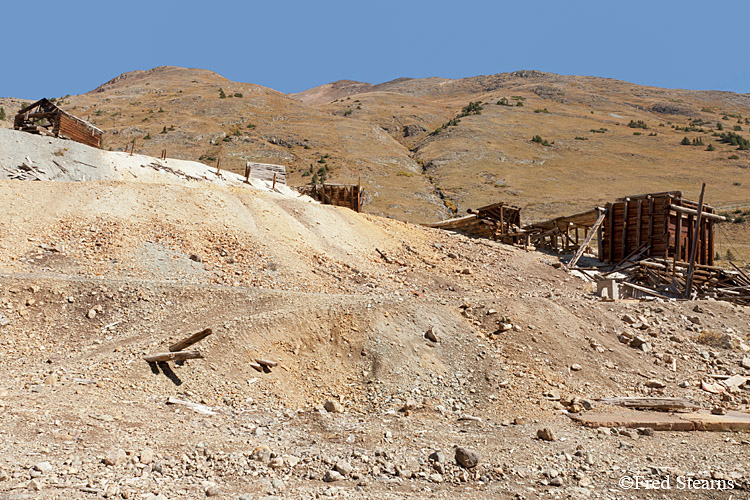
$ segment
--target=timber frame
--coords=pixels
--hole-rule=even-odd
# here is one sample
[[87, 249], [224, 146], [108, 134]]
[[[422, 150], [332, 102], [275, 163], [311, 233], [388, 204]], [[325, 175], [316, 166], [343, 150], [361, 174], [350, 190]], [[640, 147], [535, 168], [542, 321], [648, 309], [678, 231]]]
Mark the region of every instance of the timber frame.
[[624, 197], [606, 205], [607, 214], [604, 220], [602, 242], [599, 247], [599, 260], [612, 264], [627, 260], [635, 261], [645, 258], [658, 258], [682, 262], [689, 262], [692, 242], [696, 241], [695, 264], [713, 266], [714, 262], [714, 223], [725, 219], [716, 214], [714, 208], [704, 204], [698, 234], [694, 235], [697, 215], [698, 203], [683, 198], [681, 191], [673, 191]]
[[301, 192], [324, 204], [346, 207], [358, 212], [361, 210], [363, 190], [360, 183], [351, 185], [345, 184], [331, 184], [326, 183], [322, 184], [314, 184], [303, 186], [297, 189]]
[[101, 147], [103, 131], [91, 124], [66, 112], [47, 99], [44, 98], [22, 109], [15, 115], [14, 124], [14, 129], [31, 133], [73, 140], [97, 148]]
[[467, 209], [469, 215], [426, 225], [429, 227], [458, 232], [472, 236], [488, 238], [497, 241], [502, 241], [506, 243], [516, 243], [521, 224], [520, 208], [500, 202], [475, 209]]

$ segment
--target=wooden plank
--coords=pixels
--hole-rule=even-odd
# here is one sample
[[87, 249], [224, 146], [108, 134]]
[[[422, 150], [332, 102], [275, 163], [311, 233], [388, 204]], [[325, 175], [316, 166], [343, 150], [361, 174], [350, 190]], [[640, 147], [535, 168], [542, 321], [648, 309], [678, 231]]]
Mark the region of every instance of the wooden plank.
[[167, 404], [170, 404], [184, 406], [192, 410], [202, 414], [209, 415], [213, 415], [217, 414], [209, 406], [201, 404], [183, 400], [176, 398], [170, 396], [167, 401]]
[[608, 204], [609, 218], [609, 226], [608, 243], [609, 249], [608, 262], [613, 263], [615, 262], [614, 257], [614, 221], [615, 215], [614, 210], [615, 204]]
[[567, 266], [573, 268], [577, 263], [580, 258], [583, 254], [590, 243], [593, 237], [597, 232], [600, 227], [604, 221], [606, 213], [605, 212], [601, 212], [594, 225], [589, 232], [584, 241], [579, 247], [576, 253]]
[[695, 262], [697, 247], [699, 233], [701, 229], [701, 222], [703, 211], [703, 202], [706, 184], [703, 183], [699, 199], [694, 235], [691, 243], [689, 263], [688, 271], [686, 281], [685, 297], [690, 298], [693, 281], [693, 276], [695, 268]]
[[676, 213], [676, 226], [675, 233], [676, 237], [675, 241], [674, 260], [678, 261], [682, 261], [682, 221], [683, 217], [681, 213]]
[[187, 338], [173, 344], [169, 348], [169, 352], [175, 352], [182, 351], [188, 347], [204, 339], [213, 333], [211, 328], [207, 328], [192, 335]]
[[610, 398], [601, 398], [596, 400], [598, 401], [607, 404], [637, 409], [645, 409], [661, 411], [689, 410], [699, 408], [699, 405], [693, 401], [684, 398], [668, 397], [614, 397]]
[[624, 205], [624, 210], [622, 228], [622, 239], [621, 244], [622, 256], [625, 257], [628, 253], [628, 247], [627, 243], [628, 235], [628, 229], [629, 207], [629, 198], [625, 198]]
[[714, 415], [705, 410], [690, 413], [670, 414], [656, 412], [629, 410], [624, 409], [615, 413], [587, 413], [583, 415], [577, 415], [569, 414], [568, 416], [588, 427], [625, 427], [632, 428], [649, 427], [657, 431], [734, 431], [750, 429], [750, 414], [742, 412], [730, 410], [724, 415]]
[[636, 233], [636, 248], [639, 248], [641, 245], [641, 236], [642, 214], [642, 199], [637, 200]]
[[147, 356], [144, 356], [144, 360], [148, 362], [175, 361], [180, 361], [190, 359], [202, 359], [203, 355], [198, 351], [178, 351], [176, 352], [171, 352], [159, 353]]
[[[701, 213], [702, 218], [708, 220], [712, 220], [718, 222], [727, 221], [726, 217], [708, 212], [703, 209]], [[698, 211], [680, 206], [672, 204], [670, 204], [670, 209], [675, 211], [679, 213], [688, 214], [695, 216], [698, 216]]]

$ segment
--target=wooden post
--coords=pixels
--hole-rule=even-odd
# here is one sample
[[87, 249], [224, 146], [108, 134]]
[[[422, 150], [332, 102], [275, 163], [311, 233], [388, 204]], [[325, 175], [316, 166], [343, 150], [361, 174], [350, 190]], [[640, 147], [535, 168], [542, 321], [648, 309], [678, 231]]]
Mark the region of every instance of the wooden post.
[[130, 156], [133, 156], [135, 143], [136, 141], [137, 140], [133, 139], [131, 146]]
[[248, 183], [249, 183], [249, 179], [251, 171], [251, 166], [249, 162], [246, 163], [245, 176], [245, 182]]
[[362, 176], [358, 177], [358, 181], [356, 197], [356, 212], [360, 212], [361, 206], [361, 177]]
[[615, 208], [615, 204], [613, 203], [608, 204], [609, 224], [608, 244], [609, 250], [609, 262], [615, 264], [614, 255], [614, 230]]
[[220, 158], [217, 158], [217, 163], [216, 167], [217, 167], [216, 175], [220, 175], [221, 168], [220, 167]]
[[628, 234], [629, 226], [628, 228], [629, 210], [629, 205], [630, 199], [625, 197], [623, 217], [622, 238], [621, 244], [622, 252], [622, 258], [624, 259], [628, 254]]
[[691, 295], [691, 291], [693, 282], [693, 276], [695, 268], [695, 260], [697, 248], [698, 238], [700, 231], [700, 227], [702, 216], [703, 203], [706, 184], [703, 182], [699, 200], [697, 212], [696, 222], [690, 249], [690, 257], [687, 277], [686, 280], [686, 284], [685, 297], [689, 299]]
[[277, 175], [274, 171], [272, 185], [272, 190], [276, 191], [275, 190], [276, 183], [277, 177]]
[[182, 351], [188, 347], [202, 340], [213, 333], [211, 328], [207, 328], [187, 338], [175, 343], [168, 348], [170, 352]]
[[603, 229], [604, 225], [602, 223], [597, 230], [596, 228], [597, 238], [597, 248], [599, 256], [599, 261], [604, 261], [603, 242]]
[[648, 231], [648, 247], [647, 256], [651, 256], [652, 252], [652, 243], [653, 233], [654, 211], [654, 204], [655, 206], [654, 198], [650, 195], [648, 196], [649, 202], [649, 208]]
[[588, 233], [582, 244], [578, 248], [573, 258], [568, 264], [569, 269], [574, 267], [589, 245], [593, 237], [599, 230], [604, 220], [606, 212], [600, 211], [597, 207], [597, 219], [594, 225]]
[[200, 359], [204, 356], [198, 351], [179, 351], [173, 352], [159, 353], [147, 356], [144, 356], [144, 360], [148, 362], [172, 361], [180, 361], [190, 359]]
[[674, 254], [675, 261], [682, 261], [682, 237], [681, 239], [682, 231], [682, 220], [683, 216], [680, 212], [676, 212], [676, 217], [675, 236], [676, 234]]
[[638, 199], [637, 204], [637, 210], [636, 233], [636, 248], [640, 248], [641, 244], [641, 237], [642, 215], [642, 199]]

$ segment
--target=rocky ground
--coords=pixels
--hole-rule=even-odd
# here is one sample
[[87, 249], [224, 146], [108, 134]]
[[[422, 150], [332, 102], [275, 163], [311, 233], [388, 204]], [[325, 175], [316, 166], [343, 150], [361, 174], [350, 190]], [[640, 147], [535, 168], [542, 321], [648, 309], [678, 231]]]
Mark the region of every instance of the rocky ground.
[[[248, 187], [185, 182], [171, 185], [110, 180], [66, 183], [1, 181], [0, 271], [0, 498], [379, 498], [744, 498], [750, 487], [750, 434], [739, 432], [652, 432], [648, 429], [586, 428], [568, 418], [566, 412], [603, 412], [599, 397], [663, 395], [690, 398], [706, 409], [750, 410], [750, 393], [745, 387], [714, 394], [700, 387], [713, 374], [750, 374], [750, 309], [723, 302], [600, 301], [587, 284], [559, 269], [557, 257], [294, 199]], [[163, 351], [173, 342], [210, 326], [214, 333], [196, 346], [205, 358], [149, 365], [142, 356]], [[626, 475], [672, 481], [672, 490], [624, 490], [619, 480]], [[677, 489], [676, 477], [731, 483], [733, 490]], [[264, 372], [252, 367], [258, 358], [276, 364]]]

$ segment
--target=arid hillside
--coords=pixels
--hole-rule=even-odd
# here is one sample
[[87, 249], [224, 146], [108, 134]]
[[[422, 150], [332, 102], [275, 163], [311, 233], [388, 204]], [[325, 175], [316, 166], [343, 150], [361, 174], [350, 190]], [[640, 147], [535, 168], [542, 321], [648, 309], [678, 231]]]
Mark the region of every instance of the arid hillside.
[[[413, 222], [436, 221], [483, 204], [504, 201], [523, 207], [525, 222], [571, 213], [627, 195], [677, 189], [696, 199], [702, 180], [708, 183], [707, 202], [725, 212], [750, 210], [750, 152], [737, 143], [750, 136], [750, 95], [726, 92], [659, 89], [608, 79], [525, 71], [452, 80], [442, 78], [400, 79], [375, 85], [343, 80], [289, 96], [254, 84], [233, 82], [207, 70], [161, 67], [150, 70], [126, 73], [84, 95], [60, 98], [62, 107], [105, 130], [104, 148], [122, 151], [135, 140], [136, 151], [158, 156], [164, 148], [170, 157], [199, 160], [214, 166], [219, 159], [223, 168], [241, 171], [246, 160], [287, 165], [292, 186], [324, 178], [330, 182], [361, 182], [368, 193], [366, 211]], [[734, 241], [735, 253], [750, 258], [746, 224], [724, 224], [724, 233]], [[20, 103], [19, 99], [0, 99], [10, 116]]]

